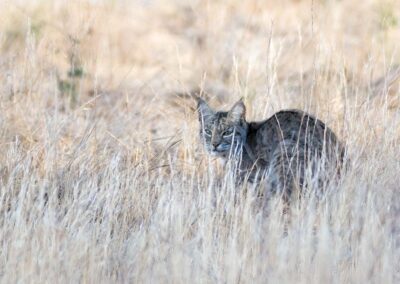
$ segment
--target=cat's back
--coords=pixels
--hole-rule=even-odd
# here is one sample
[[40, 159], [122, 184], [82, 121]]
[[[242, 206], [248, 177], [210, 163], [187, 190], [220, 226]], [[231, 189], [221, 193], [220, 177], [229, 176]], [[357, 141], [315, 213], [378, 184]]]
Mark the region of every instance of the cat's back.
[[256, 152], [263, 156], [274, 151], [276, 147], [281, 146], [282, 142], [292, 141], [299, 145], [304, 145], [304, 147], [313, 147], [322, 148], [324, 144], [330, 147], [339, 143], [337, 138], [333, 131], [320, 120], [309, 114], [303, 111], [295, 109], [290, 109], [288, 110], [283, 110], [276, 113], [269, 118], [263, 121], [250, 123], [249, 128], [249, 143]]
[[297, 135], [301, 134], [301, 130], [305, 130], [306, 127], [311, 125], [314, 127], [325, 128], [325, 124], [307, 113], [300, 110], [294, 109], [287, 110], [282, 110], [274, 114], [269, 118], [263, 121], [257, 122], [251, 122], [249, 126], [249, 130], [253, 135], [257, 135], [257, 138], [262, 140], [267, 139], [276, 138], [277, 140], [281, 140], [284, 138], [288, 138], [288, 136]]

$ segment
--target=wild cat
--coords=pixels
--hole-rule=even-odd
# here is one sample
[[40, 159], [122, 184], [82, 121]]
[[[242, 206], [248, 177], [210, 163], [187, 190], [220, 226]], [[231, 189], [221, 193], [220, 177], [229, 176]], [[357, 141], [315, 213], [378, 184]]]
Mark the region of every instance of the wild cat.
[[237, 162], [240, 179], [258, 183], [264, 183], [268, 194], [280, 193], [286, 199], [290, 198], [296, 188], [298, 193], [306, 186], [315, 183], [320, 184], [326, 178], [336, 175], [341, 166], [345, 149], [331, 129], [318, 119], [300, 110], [283, 110], [276, 113], [266, 120], [259, 122], [246, 122], [246, 108], [242, 100], [237, 101], [229, 111], [215, 111], [202, 99], [197, 97], [200, 126], [200, 136], [206, 150], [212, 155], [227, 160], [232, 160]]

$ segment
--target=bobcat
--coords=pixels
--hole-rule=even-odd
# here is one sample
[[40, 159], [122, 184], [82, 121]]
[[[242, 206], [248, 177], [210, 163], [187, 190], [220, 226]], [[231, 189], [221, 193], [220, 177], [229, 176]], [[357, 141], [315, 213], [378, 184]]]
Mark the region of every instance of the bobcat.
[[319, 185], [327, 178], [337, 175], [340, 169], [344, 155], [344, 148], [335, 135], [323, 122], [300, 110], [283, 110], [276, 113], [266, 120], [261, 122], [247, 122], [245, 117], [246, 109], [242, 100], [237, 101], [228, 112], [213, 110], [204, 100], [197, 97], [200, 126], [200, 136], [207, 151], [212, 155], [227, 160], [232, 160], [238, 162], [239, 179], [257, 183], [264, 182], [269, 193], [280, 193], [286, 200], [291, 196], [294, 189], [298, 189], [299, 194], [303, 187], [316, 181]]

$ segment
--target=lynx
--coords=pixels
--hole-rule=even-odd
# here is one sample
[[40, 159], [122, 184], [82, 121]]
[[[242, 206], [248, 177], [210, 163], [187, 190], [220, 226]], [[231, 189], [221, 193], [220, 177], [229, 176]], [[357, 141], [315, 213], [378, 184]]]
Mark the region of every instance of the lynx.
[[266, 120], [259, 122], [246, 122], [246, 109], [242, 100], [237, 101], [229, 111], [214, 111], [202, 98], [197, 98], [200, 126], [200, 136], [205, 148], [210, 155], [224, 159], [236, 161], [238, 165], [239, 179], [259, 183], [264, 182], [269, 193], [275, 194], [280, 193], [286, 199], [290, 197], [295, 189], [302, 191], [303, 187], [315, 182], [319, 184], [327, 178], [337, 175], [341, 166], [344, 154], [344, 148], [332, 130], [321, 121], [311, 115], [299, 110], [283, 110], [276, 113]]

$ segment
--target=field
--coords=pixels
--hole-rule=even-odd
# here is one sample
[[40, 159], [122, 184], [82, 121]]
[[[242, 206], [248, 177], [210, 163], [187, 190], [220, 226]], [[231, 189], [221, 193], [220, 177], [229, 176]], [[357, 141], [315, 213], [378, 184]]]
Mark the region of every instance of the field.
[[[53, 0], [0, 0], [0, 278], [2, 283], [353, 283], [400, 283], [400, 48], [400, 0], [341, 1], [327, 0], [242, 1], [114, 0]], [[252, 121], [267, 118], [280, 109], [296, 108], [308, 111], [327, 123], [346, 145], [348, 169], [336, 184], [327, 186], [325, 197], [317, 202], [313, 195], [291, 204], [290, 221], [283, 216], [280, 198], [271, 198], [271, 212], [264, 214], [257, 208], [258, 197], [251, 185], [235, 186], [231, 173], [222, 171], [200, 146], [196, 105], [187, 93], [200, 88], [213, 107], [226, 109], [242, 96], [247, 106], [247, 120]]]

